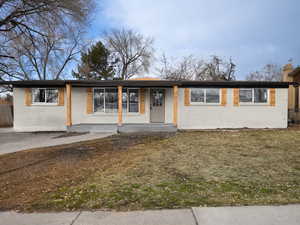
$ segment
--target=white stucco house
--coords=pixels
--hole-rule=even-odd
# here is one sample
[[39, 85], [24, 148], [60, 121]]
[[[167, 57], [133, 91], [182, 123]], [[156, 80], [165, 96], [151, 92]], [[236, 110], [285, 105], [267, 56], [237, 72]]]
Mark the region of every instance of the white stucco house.
[[108, 81], [60, 80], [58, 81], [22, 81], [0, 82], [0, 85], [12, 85], [14, 98], [14, 129], [21, 132], [42, 131], [64, 131], [69, 130], [104, 131], [132, 129], [132, 131], [147, 130], [154, 130], [159, 128], [174, 129], [205, 129], [228, 128], [286, 128], [288, 123], [288, 92], [289, 82], [267, 82], [233, 81], [228, 82], [188, 81], [142, 80], [129, 80], [125, 81], [115, 80]]

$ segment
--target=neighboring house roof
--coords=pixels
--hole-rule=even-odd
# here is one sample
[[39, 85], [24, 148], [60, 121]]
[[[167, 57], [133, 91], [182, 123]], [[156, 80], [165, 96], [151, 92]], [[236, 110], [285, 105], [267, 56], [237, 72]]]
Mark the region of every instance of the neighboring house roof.
[[289, 76], [294, 76], [292, 77], [299, 75], [300, 75], [300, 66], [298, 66], [298, 67], [294, 69], [290, 74], [289, 72]]
[[30, 81], [0, 81], [0, 85], [12, 85], [15, 87], [61, 87], [70, 84], [75, 87], [115, 87], [119, 86], [130, 87], [172, 87], [176, 85], [179, 87], [205, 87], [228, 88], [248, 88], [255, 87], [278, 88], [288, 88], [290, 83], [288, 82], [257, 81], [178, 81], [156, 80], [32, 80]]

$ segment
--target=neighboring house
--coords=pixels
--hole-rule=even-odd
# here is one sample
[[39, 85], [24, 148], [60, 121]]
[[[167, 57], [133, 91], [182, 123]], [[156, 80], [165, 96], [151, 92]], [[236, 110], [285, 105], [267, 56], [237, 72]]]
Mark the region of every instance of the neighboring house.
[[13, 106], [12, 98], [6, 97], [1, 97], [0, 95], [0, 127], [11, 127], [13, 124], [13, 109], [12, 104]]
[[109, 131], [114, 130], [124, 131], [159, 130], [164, 128], [169, 129], [205, 129], [228, 128], [287, 128], [288, 83], [282, 82], [227, 81], [221, 82], [197, 81], [136, 80], [116, 81], [100, 81], [68, 80], [66, 81], [24, 81], [0, 82], [0, 84], [12, 84], [14, 91], [14, 130], [19, 131], [57, 131], [72, 130]]
[[288, 107], [289, 119], [295, 122], [300, 122], [299, 104], [300, 104], [299, 90], [300, 76], [300, 67], [298, 67], [294, 69], [292, 65], [293, 64], [287, 64], [283, 69], [283, 81], [290, 82], [294, 83], [292, 84], [294, 85], [290, 85], [289, 90], [288, 97], [289, 95]]

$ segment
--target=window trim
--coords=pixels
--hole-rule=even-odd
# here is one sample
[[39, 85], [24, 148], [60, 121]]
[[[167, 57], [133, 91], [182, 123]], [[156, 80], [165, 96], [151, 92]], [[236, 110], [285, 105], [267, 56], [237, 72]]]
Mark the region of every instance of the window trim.
[[[190, 97], [189, 95], [190, 99], [189, 98], [190, 102], [190, 105], [208, 105], [210, 106], [219, 105], [217, 106], [221, 105], [222, 99], [221, 99], [222, 97], [221, 88], [190, 88]], [[219, 102], [211, 103], [207, 103], [206, 100], [206, 95], [207, 89], [219, 89]], [[204, 102], [193, 102], [192, 99], [192, 89], [204, 89]]]
[[[57, 106], [59, 103], [59, 89], [57, 88], [33, 88], [31, 89], [32, 101], [31, 100], [32, 105], [34, 105], [39, 106], [37, 105], [44, 106], [42, 105]], [[45, 102], [35, 102], [34, 99], [34, 90], [37, 90], [35, 89], [41, 90], [41, 89], [45, 90], [50, 89], [53, 89], [57, 91], [57, 101], [52, 103], [50, 102], [46, 102], [47, 96], [47, 92], [45, 91]]]
[[[250, 105], [259, 105], [263, 106], [271, 104], [270, 103], [270, 88], [240, 88], [239, 91], [239, 104], [242, 105], [246, 106], [248, 105], [252, 106]], [[267, 102], [254, 102], [255, 97], [254, 93], [254, 89], [267, 89]], [[240, 99], [240, 90], [242, 89], [251, 89], [252, 91], [252, 101], [250, 102], [241, 102]]]
[[[93, 112], [94, 114], [111, 115], [116, 115], [119, 113], [117, 112], [106, 112], [105, 109], [105, 89], [116, 89], [117, 91], [117, 88], [111, 87], [95, 87], [97, 88], [93, 88]], [[123, 89], [126, 89], [127, 99], [127, 106], [126, 111], [121, 110], [123, 111], [121, 112], [127, 114], [131, 115], [135, 115], [140, 114], [140, 88], [122, 88], [122, 95], [123, 93]], [[133, 89], [138, 90], [139, 95], [138, 98], [138, 112], [129, 112], [128, 109], [129, 111], [128, 91], [129, 89]], [[104, 111], [102, 112], [95, 112], [95, 106], [94, 97], [95, 89], [103, 89], [104, 91]]]

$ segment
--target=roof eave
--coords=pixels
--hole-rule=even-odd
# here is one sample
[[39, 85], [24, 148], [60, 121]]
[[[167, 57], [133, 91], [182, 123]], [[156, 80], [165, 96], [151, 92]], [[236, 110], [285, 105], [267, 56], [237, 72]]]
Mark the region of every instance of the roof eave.
[[36, 81], [18, 81], [4, 82], [0, 82], [0, 85], [12, 85], [15, 87], [62, 87], [69, 83], [75, 87], [115, 87], [119, 86], [128, 87], [153, 88], [170, 88], [176, 85], [180, 87], [197, 87], [236, 88], [253, 88], [257, 87], [276, 88], [287, 88], [293, 83], [285, 82], [256, 81], [177, 81], [155, 80], [109, 80], [105, 81], [93, 80], [62, 80], [54, 81], [46, 80], [40, 81], [34, 80]]

